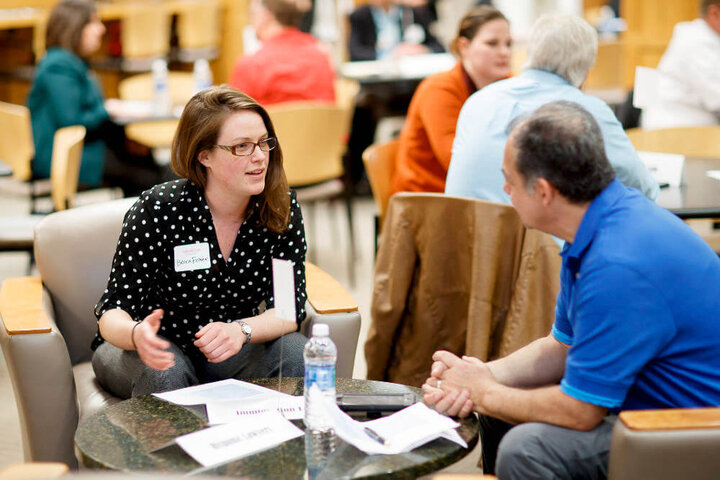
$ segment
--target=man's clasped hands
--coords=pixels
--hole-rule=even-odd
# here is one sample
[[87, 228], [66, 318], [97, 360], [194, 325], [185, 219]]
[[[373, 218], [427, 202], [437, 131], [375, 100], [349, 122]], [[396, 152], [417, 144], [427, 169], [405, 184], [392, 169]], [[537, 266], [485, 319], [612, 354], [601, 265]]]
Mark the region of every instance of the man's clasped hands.
[[424, 393], [424, 402], [428, 405], [434, 407], [437, 411], [451, 416], [464, 417], [468, 415], [482, 404], [482, 396], [487, 393], [488, 389], [498, 383], [487, 364], [474, 357], [465, 356], [459, 357], [447, 351], [438, 351], [433, 354], [433, 361], [430, 372], [430, 376], [421, 387]]

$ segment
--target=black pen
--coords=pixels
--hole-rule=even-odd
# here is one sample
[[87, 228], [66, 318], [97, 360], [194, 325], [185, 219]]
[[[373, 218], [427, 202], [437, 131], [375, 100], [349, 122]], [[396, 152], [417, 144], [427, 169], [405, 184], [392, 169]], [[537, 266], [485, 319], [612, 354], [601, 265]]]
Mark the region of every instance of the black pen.
[[386, 445], [387, 442], [385, 438], [380, 435], [372, 429], [368, 427], [364, 427], [364, 432], [374, 440], [384, 445]]

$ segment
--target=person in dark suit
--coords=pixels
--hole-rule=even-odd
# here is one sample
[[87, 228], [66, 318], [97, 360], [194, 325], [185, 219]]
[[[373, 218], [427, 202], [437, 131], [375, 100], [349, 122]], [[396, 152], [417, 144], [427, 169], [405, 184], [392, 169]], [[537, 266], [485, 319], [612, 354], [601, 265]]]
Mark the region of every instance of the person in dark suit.
[[433, 19], [427, 5], [414, 7], [404, 5], [400, 2], [389, 0], [373, 0], [367, 4], [353, 11], [350, 16], [350, 40], [349, 51], [351, 61], [366, 60], [375, 60], [390, 55], [397, 57], [415, 54], [438, 52], [443, 52], [444, 48], [432, 34], [429, 30], [429, 25]]
[[[428, 29], [433, 19], [426, 3], [415, 0], [394, 1], [390, 0], [371, 0], [350, 14], [350, 29], [349, 52], [351, 61], [391, 59], [412, 55], [443, 52], [444, 48]], [[362, 160], [362, 153], [373, 142], [378, 121], [383, 116], [402, 115], [406, 112], [418, 82], [395, 82], [363, 86], [356, 100], [356, 104], [348, 146], [349, 172], [350, 179], [356, 186], [356, 192], [362, 193], [367, 187]]]

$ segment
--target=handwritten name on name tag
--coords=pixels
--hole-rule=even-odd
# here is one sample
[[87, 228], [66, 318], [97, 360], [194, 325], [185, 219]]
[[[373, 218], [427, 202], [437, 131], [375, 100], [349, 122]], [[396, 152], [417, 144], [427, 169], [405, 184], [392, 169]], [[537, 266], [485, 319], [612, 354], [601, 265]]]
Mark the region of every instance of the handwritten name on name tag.
[[190, 271], [211, 268], [209, 245], [207, 242], [174, 246], [174, 266], [176, 272]]

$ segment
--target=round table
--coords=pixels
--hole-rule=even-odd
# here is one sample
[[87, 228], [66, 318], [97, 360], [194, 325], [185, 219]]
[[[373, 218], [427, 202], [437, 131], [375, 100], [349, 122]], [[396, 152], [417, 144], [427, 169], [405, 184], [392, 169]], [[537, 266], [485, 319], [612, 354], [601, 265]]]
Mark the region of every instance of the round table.
[[[178, 436], [207, 427], [204, 407], [184, 407], [166, 402], [150, 395], [144, 395], [115, 404], [83, 420], [76, 431], [75, 443], [81, 462], [87, 467], [127, 471], [197, 472], [253, 478], [272, 478], [297, 479], [308, 478], [304, 437], [295, 438], [276, 447], [211, 469], [204, 469], [175, 444], [162, 448]], [[459, 434], [468, 444], [468, 450], [445, 439], [437, 439], [407, 453], [392, 455], [368, 455], [338, 438], [338, 445], [322, 470], [308, 476], [318, 479], [414, 478], [440, 469], [464, 457], [477, 444], [479, 424], [474, 415], [460, 421]], [[384, 382], [350, 379], [337, 379], [337, 393], [422, 393], [418, 388]], [[279, 388], [278, 379], [256, 379], [253, 383], [294, 395], [303, 395], [303, 378], [284, 378]], [[298, 427], [303, 428], [302, 421], [293, 421]]]

